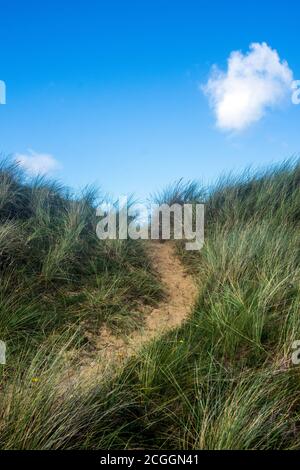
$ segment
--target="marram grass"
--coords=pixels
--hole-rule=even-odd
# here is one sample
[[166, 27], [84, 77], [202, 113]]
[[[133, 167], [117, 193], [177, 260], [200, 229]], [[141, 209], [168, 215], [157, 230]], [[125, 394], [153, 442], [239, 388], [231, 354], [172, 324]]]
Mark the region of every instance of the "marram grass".
[[186, 185], [180, 182], [155, 196], [159, 202], [206, 202], [205, 246], [199, 253], [185, 252], [183, 243], [177, 242], [178, 254], [199, 285], [199, 295], [193, 313], [185, 324], [144, 346], [136, 357], [129, 359], [120, 373], [107, 378], [95, 377], [85, 384], [76, 383], [71, 390], [64, 391], [64, 372], [68, 365], [68, 350], [80, 351], [86, 347], [81, 320], [95, 326], [121, 317], [121, 329], [129, 325], [136, 301], [154, 303], [159, 297], [161, 288], [146, 257], [143, 245], [135, 242], [98, 243], [94, 229], [94, 194], [87, 192], [77, 199], [57, 184], [44, 181], [26, 182], [18, 169], [3, 165], [0, 174], [0, 336], [8, 342], [12, 356], [1, 370], [0, 447], [4, 449], [299, 449], [300, 389], [300, 366], [292, 365], [292, 345], [300, 336], [300, 165], [296, 160], [257, 174], [248, 171], [240, 177], [223, 178], [212, 188], [205, 189], [193, 182]]

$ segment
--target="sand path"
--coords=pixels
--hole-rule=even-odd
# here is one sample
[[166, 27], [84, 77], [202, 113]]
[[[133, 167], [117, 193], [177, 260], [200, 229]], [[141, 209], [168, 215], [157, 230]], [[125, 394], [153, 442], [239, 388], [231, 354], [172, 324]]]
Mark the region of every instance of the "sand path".
[[175, 253], [173, 242], [160, 243], [156, 242], [149, 242], [148, 248], [150, 257], [154, 268], [157, 272], [163, 285], [166, 294], [164, 300], [160, 302], [158, 306], [145, 314], [145, 319], [143, 327], [133, 332], [127, 336], [115, 336], [106, 326], [102, 327], [96, 341], [96, 351], [94, 351], [92, 358], [86, 358], [80, 368], [80, 380], [85, 376], [87, 377], [95, 373], [103, 375], [106, 371], [111, 373], [111, 370], [122, 365], [125, 360], [138, 352], [143, 345], [155, 337], [163, 334], [167, 331], [181, 325], [186, 319], [190, 313], [195, 303], [197, 294], [197, 288], [193, 278], [186, 271]]

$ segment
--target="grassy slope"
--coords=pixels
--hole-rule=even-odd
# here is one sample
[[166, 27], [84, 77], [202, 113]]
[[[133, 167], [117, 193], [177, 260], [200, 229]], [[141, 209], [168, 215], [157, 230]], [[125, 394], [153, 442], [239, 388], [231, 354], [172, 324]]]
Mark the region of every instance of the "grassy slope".
[[[145, 347], [137, 358], [131, 359], [122, 373], [108, 382], [98, 380], [87, 388], [78, 386], [67, 396], [57, 399], [63, 355], [51, 354], [54, 346], [45, 345], [34, 358], [25, 372], [16, 368], [14, 380], [1, 403], [2, 423], [0, 442], [3, 448], [126, 448], [237, 449], [299, 448], [299, 399], [300, 377], [299, 368], [291, 364], [292, 341], [300, 339], [299, 243], [300, 201], [300, 164], [287, 164], [279, 168], [257, 175], [244, 174], [240, 179], [221, 181], [206, 197], [206, 243], [201, 253], [186, 253], [179, 243], [178, 250], [183, 260], [199, 281], [199, 298], [192, 317], [184, 326]], [[203, 195], [202, 191], [182, 185], [176, 188], [176, 200], [183, 201], [194, 200]], [[62, 352], [70, 338], [55, 339]], [[167, 200], [175, 199], [170, 196], [171, 188], [167, 189]], [[31, 383], [34, 376], [40, 377], [37, 383]], [[11, 333], [18, 329], [11, 325]], [[20, 330], [27, 331], [28, 324]], [[45, 350], [49, 356], [45, 362]]]
[[[200, 295], [192, 318], [182, 328], [155, 344], [145, 352], [145, 356], [132, 366], [132, 378], [141, 395], [139, 399], [147, 411], [139, 420], [142, 424], [136, 445], [162, 446], [166, 448], [203, 449], [285, 448], [298, 446], [299, 396], [300, 377], [298, 368], [291, 365], [292, 342], [300, 337], [300, 293], [299, 289], [300, 263], [300, 167], [287, 164], [262, 174], [254, 175], [243, 174], [242, 178], [220, 182], [207, 196], [206, 215], [206, 244], [200, 253], [187, 252], [179, 245], [179, 251], [187, 266], [197, 277], [200, 287]], [[184, 200], [184, 194], [177, 199]]]
[[[60, 185], [44, 179], [28, 181], [17, 167], [5, 161], [0, 168], [0, 339], [7, 343], [7, 366], [0, 366], [0, 445], [7, 447], [5, 430], [10, 430], [10, 419], [14, 419], [16, 410], [22, 410], [18, 419], [23, 419], [26, 426], [26, 407], [22, 400], [28, 400], [41, 375], [48, 374], [50, 383], [54, 383], [63, 366], [58, 359], [66, 355], [68, 350], [90, 350], [93, 346], [90, 333], [97, 332], [103, 322], [114, 329], [131, 330], [141, 321], [140, 304], [153, 304], [160, 298], [161, 288], [152, 270], [142, 244], [130, 241], [105, 241], [100, 243], [96, 236], [96, 201], [101, 202], [93, 189], [85, 190], [80, 197], [76, 197]], [[54, 367], [53, 374], [45, 372]], [[18, 392], [11, 393], [15, 386]], [[16, 434], [11, 439], [18, 439]]]

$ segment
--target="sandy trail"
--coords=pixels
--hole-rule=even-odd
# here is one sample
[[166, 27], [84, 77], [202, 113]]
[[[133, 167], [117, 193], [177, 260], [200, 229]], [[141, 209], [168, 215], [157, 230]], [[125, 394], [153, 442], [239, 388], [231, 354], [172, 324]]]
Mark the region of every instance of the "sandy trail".
[[145, 343], [169, 330], [178, 326], [187, 318], [195, 302], [197, 293], [197, 288], [192, 276], [187, 273], [174, 251], [174, 244], [171, 242], [160, 243], [156, 242], [149, 242], [148, 248], [150, 257], [154, 267], [160, 277], [166, 293], [165, 299], [155, 308], [145, 315], [145, 321], [143, 327], [126, 336], [114, 336], [106, 326], [101, 328], [99, 337], [96, 342], [96, 350], [93, 354], [93, 358], [86, 358], [80, 368], [79, 375], [81, 381], [83, 376], [88, 377], [92, 374], [97, 373], [105, 374], [105, 371], [111, 373], [112, 369], [117, 368], [128, 358], [136, 353]]

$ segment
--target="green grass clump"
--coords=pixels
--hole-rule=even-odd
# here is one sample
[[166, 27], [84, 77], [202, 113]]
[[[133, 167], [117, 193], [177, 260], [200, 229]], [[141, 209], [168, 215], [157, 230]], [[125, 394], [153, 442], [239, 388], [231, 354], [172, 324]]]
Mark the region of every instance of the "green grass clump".
[[148, 438], [139, 437], [135, 445], [150, 443], [153, 447], [191, 449], [264, 449], [295, 448], [299, 444], [296, 432], [299, 418], [299, 389], [300, 369], [291, 362], [292, 343], [300, 337], [300, 229], [300, 204], [299, 163], [291, 162], [264, 173], [224, 182], [207, 191], [206, 208], [206, 239], [204, 248], [199, 252], [186, 252], [183, 243], [178, 243], [178, 251], [187, 267], [194, 275], [199, 285], [199, 298], [193, 314], [185, 325], [157, 342], [132, 366], [133, 381], [140, 388], [141, 400], [147, 411], [140, 419], [148, 431]]
[[[77, 330], [82, 341], [86, 341], [85, 330], [89, 330], [96, 334], [103, 323], [116, 329], [134, 329], [142, 320], [141, 305], [154, 304], [161, 296], [161, 287], [152, 269], [143, 244], [133, 241], [104, 240], [100, 242], [96, 235], [96, 226], [99, 219], [96, 215], [96, 206], [105, 200], [89, 187], [77, 196], [61, 185], [40, 177], [30, 180], [22, 172], [18, 166], [6, 160], [0, 165], [0, 339], [7, 343], [8, 365], [0, 368], [0, 374], [13, 375], [15, 362], [25, 347], [31, 353], [26, 355], [27, 362], [51, 335], [63, 335], [65, 330]], [[24, 358], [23, 367], [27, 366]]]

